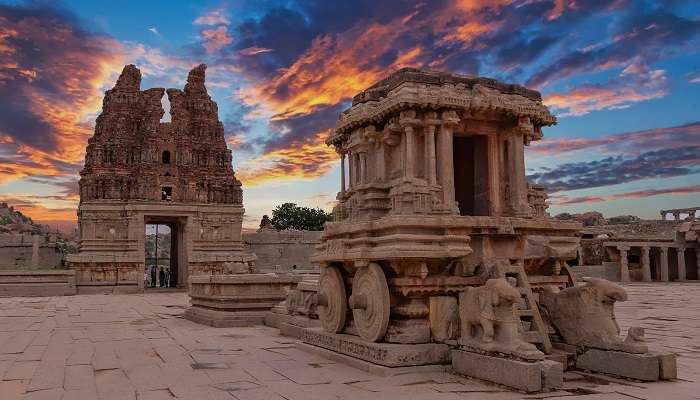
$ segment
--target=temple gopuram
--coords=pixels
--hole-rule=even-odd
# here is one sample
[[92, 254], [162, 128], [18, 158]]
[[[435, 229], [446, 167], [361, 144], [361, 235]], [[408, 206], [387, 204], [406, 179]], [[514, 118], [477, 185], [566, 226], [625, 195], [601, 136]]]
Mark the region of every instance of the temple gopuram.
[[[76, 271], [78, 293], [128, 292], [143, 291], [145, 224], [166, 224], [172, 232], [170, 269], [172, 286], [185, 287], [189, 274], [220, 273], [247, 266], [252, 257], [244, 255], [241, 240], [241, 227], [243, 212], [241, 183], [236, 179], [231, 163], [232, 155], [225, 142], [223, 125], [218, 118], [218, 107], [208, 94], [205, 85], [205, 64], [190, 70], [184, 90], [156, 88], [141, 90], [141, 72], [133, 65], [126, 65], [114, 87], [105, 94], [102, 113], [97, 117], [94, 136], [88, 142], [84, 167], [80, 174], [80, 202], [78, 212], [80, 235], [79, 253], [67, 257], [67, 266]], [[161, 122], [164, 112], [161, 101], [166, 92], [170, 103], [171, 122]]]

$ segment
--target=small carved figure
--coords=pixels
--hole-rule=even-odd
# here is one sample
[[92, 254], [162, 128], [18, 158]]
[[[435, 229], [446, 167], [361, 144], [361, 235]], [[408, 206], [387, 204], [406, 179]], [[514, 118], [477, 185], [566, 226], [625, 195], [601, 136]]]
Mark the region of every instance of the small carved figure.
[[495, 351], [509, 353], [527, 358], [539, 358], [543, 356], [533, 344], [523, 341], [520, 337], [518, 327], [519, 322], [514, 313], [514, 303], [520, 300], [520, 292], [510, 284], [506, 278], [488, 279], [485, 285], [478, 287], [471, 287], [460, 294], [459, 303], [461, 326], [461, 333], [460, 344], [470, 347], [474, 347], [489, 351]]

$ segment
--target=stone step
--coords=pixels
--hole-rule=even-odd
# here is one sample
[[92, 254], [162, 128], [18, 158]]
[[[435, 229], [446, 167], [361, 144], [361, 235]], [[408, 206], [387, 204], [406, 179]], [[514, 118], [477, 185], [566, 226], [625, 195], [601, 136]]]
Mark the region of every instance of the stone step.
[[515, 315], [520, 318], [532, 318], [534, 315], [534, 310], [530, 309], [519, 309], [515, 311]]

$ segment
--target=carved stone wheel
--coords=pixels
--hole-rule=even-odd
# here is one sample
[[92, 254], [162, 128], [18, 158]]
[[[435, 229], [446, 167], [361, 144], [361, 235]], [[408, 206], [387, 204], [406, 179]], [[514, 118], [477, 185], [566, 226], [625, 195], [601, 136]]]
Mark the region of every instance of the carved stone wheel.
[[341, 332], [345, 325], [347, 313], [347, 307], [346, 292], [342, 276], [338, 268], [334, 266], [329, 266], [322, 269], [319, 283], [318, 304], [318, 313], [320, 321], [324, 330], [333, 333], [337, 333]]
[[390, 297], [387, 282], [382, 268], [377, 263], [370, 263], [368, 267], [359, 268], [356, 273], [353, 280], [353, 288], [352, 295], [350, 299], [350, 305], [352, 309], [355, 325], [360, 336], [367, 341], [376, 342], [380, 341], [384, 336], [387, 330], [390, 314]]

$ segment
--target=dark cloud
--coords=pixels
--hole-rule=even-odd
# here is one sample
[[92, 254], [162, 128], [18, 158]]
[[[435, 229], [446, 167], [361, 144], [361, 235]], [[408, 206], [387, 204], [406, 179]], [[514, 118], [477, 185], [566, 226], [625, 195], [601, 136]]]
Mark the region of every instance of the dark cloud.
[[[272, 51], [253, 56], [240, 58], [240, 63], [245, 70], [262, 78], [275, 73], [278, 68], [283, 68], [291, 64], [308, 49], [315, 38], [321, 35], [332, 35], [349, 29], [359, 22], [371, 22], [384, 23], [398, 15], [410, 12], [417, 4], [411, 0], [390, 0], [386, 1], [362, 0], [350, 2], [336, 2], [320, 0], [293, 2], [270, 8], [260, 17], [248, 19], [239, 25], [231, 27], [232, 35], [241, 39], [226, 51], [236, 53], [251, 48], [264, 48]], [[443, 1], [439, 1], [431, 6], [439, 5]]]
[[311, 140], [315, 140], [315, 136], [334, 127], [336, 121], [344, 106], [342, 103], [334, 106], [318, 108], [315, 112], [308, 114], [282, 119], [271, 121], [271, 127], [276, 133], [267, 140], [264, 145], [264, 151], [273, 151], [305, 143]]
[[615, 27], [614, 31], [609, 41], [591, 49], [583, 50], [577, 50], [564, 54], [528, 79], [527, 84], [533, 86], [540, 86], [550, 81], [567, 77], [576, 73], [594, 71], [602, 66], [621, 65], [633, 62], [644, 64], [648, 64], [657, 60], [664, 54], [685, 44], [700, 32], [700, 20], [693, 20], [676, 15], [669, 10], [661, 8], [651, 9], [643, 9], [632, 7]]
[[90, 127], [80, 123], [84, 110], [99, 100], [98, 82], [110, 65], [116, 63], [119, 45], [111, 38], [83, 29], [80, 21], [69, 13], [46, 3], [16, 6], [0, 4], [0, 96], [3, 100], [3, 105], [0, 109], [0, 133], [10, 138], [4, 140], [4, 146], [19, 149], [30, 149], [42, 153], [46, 162], [58, 169], [66, 169], [61, 163], [71, 164], [82, 158], [84, 142], [91, 133]]
[[692, 185], [688, 186], [677, 187], [658, 189], [647, 189], [636, 191], [619, 193], [611, 195], [593, 196], [579, 196], [575, 197], [559, 196], [552, 196], [553, 204], [560, 205], [564, 205], [599, 202], [626, 199], [638, 199], [661, 195], [686, 195], [700, 193], [700, 185]]
[[551, 192], [584, 189], [613, 185], [650, 178], [665, 178], [700, 173], [700, 146], [684, 146], [686, 147], [663, 149], [645, 152], [635, 157], [613, 156], [593, 161], [566, 163], [550, 168], [543, 168], [541, 172], [537, 172], [527, 176], [528, 180], [545, 186]]

